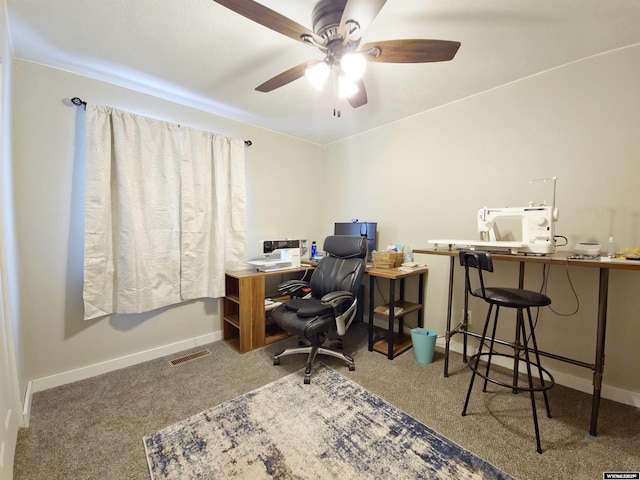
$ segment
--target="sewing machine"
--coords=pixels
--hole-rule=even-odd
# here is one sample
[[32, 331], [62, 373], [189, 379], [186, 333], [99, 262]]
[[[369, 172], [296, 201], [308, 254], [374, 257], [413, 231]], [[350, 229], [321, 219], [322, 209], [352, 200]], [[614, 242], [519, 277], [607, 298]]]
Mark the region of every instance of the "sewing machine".
[[500, 242], [497, 232], [496, 222], [500, 219], [514, 219], [519, 221], [521, 225], [521, 239], [523, 246], [520, 251], [524, 253], [545, 254], [550, 254], [555, 251], [554, 230], [554, 223], [558, 217], [557, 209], [548, 205], [535, 206], [531, 204], [526, 207], [484, 208], [478, 210], [478, 230], [481, 241], [490, 242]]
[[[529, 184], [552, 184], [552, 197], [551, 205], [547, 204], [546, 200], [536, 207], [532, 201], [526, 207], [482, 208], [478, 210], [477, 219], [477, 228], [480, 240], [454, 240], [444, 239], [427, 241], [437, 248], [439, 244], [447, 244], [450, 250], [453, 246], [460, 248], [480, 249], [492, 251], [507, 251], [513, 254], [522, 253], [541, 255], [552, 254], [555, 250], [554, 223], [558, 218], [558, 212], [555, 206], [556, 182], [556, 177], [541, 179], [532, 179]], [[517, 240], [508, 240], [499, 236], [497, 223], [499, 219], [515, 221], [520, 223], [521, 239]]]
[[[513, 254], [526, 253], [541, 255], [551, 254], [555, 252], [554, 223], [557, 219], [558, 213], [556, 208], [544, 205], [540, 206], [530, 205], [526, 207], [484, 208], [478, 210], [477, 226], [480, 238], [476, 240], [452, 240], [448, 239], [430, 240], [428, 242], [435, 245], [435, 249], [440, 244], [448, 245], [449, 247], [477, 249], [492, 251], [506, 251]], [[506, 241], [500, 238], [496, 224], [499, 219], [515, 219], [521, 223], [521, 240]]]
[[264, 259], [251, 261], [247, 263], [255, 266], [258, 270], [263, 272], [295, 268], [299, 268], [301, 264], [301, 242], [307, 241], [295, 240], [268, 240], [261, 242]]

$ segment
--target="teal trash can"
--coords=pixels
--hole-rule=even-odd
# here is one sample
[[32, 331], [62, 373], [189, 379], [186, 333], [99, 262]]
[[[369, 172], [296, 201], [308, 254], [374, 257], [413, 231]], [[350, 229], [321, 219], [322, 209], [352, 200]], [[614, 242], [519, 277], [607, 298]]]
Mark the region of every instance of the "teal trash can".
[[436, 331], [423, 328], [413, 328], [411, 331], [411, 335], [414, 353], [416, 361], [422, 364], [428, 364], [432, 362], [437, 337], [437, 333]]

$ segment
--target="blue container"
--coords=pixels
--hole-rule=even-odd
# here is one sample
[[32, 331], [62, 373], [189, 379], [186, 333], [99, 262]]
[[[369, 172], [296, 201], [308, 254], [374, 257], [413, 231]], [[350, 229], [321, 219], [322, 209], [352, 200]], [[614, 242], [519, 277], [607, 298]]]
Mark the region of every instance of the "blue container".
[[437, 337], [437, 333], [436, 331], [423, 328], [413, 328], [411, 331], [411, 335], [414, 353], [416, 361], [422, 364], [430, 364], [432, 361]]

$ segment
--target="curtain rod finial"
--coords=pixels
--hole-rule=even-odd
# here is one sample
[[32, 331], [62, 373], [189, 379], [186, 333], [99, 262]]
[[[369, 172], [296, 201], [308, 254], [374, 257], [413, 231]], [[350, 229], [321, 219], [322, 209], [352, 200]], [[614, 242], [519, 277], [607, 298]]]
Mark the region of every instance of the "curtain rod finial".
[[80, 106], [82, 105], [85, 109], [86, 111], [86, 107], [87, 103], [78, 97], [74, 97], [71, 99], [71, 103], [76, 106]]

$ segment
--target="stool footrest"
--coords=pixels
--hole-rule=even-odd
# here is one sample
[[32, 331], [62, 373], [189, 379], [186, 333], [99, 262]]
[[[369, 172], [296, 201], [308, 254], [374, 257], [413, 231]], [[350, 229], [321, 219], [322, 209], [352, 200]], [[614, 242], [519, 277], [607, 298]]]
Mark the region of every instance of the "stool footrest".
[[[530, 362], [531, 368], [541, 369], [547, 378], [543, 379], [544, 383], [532, 388], [527, 386], [515, 385], [512, 383], [506, 383], [491, 377], [483, 372], [480, 367], [483, 366], [486, 371], [486, 364], [478, 364], [476, 369], [476, 364], [478, 357], [502, 357], [511, 359], [515, 361], [515, 356], [509, 354], [484, 352], [484, 353], [472, 355], [468, 360], [468, 364], [469, 368], [482, 378], [496, 385], [519, 391], [534, 392], [545, 391], [551, 389], [555, 384], [555, 380], [549, 371], [535, 362]], [[520, 361], [526, 364], [526, 360], [519, 358]]]

